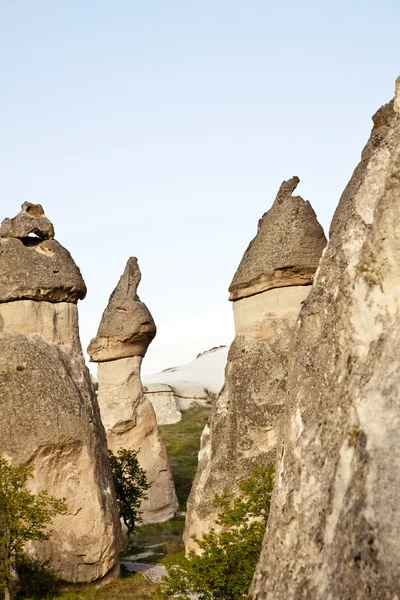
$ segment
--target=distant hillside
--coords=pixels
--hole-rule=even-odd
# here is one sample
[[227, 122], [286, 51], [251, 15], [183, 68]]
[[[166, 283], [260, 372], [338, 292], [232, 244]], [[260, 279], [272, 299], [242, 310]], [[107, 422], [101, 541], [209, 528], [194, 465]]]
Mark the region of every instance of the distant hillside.
[[142, 378], [145, 394], [152, 403], [156, 413], [158, 423], [164, 425], [178, 422], [182, 416], [182, 412], [194, 406], [206, 406], [211, 404], [222, 387], [224, 380], [224, 371], [227, 360], [228, 346], [220, 346], [199, 354], [196, 359], [185, 365], [169, 368], [159, 373]]

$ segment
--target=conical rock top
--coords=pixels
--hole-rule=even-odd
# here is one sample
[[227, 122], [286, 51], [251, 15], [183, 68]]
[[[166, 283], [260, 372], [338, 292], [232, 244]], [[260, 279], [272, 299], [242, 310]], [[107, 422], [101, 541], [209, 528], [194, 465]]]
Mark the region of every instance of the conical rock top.
[[282, 183], [272, 207], [259, 221], [257, 235], [250, 243], [240, 263], [229, 288], [230, 300], [235, 301], [271, 289], [286, 286], [311, 285], [313, 281], [314, 274], [318, 266], [322, 251], [326, 244], [325, 234], [310, 203], [297, 196], [291, 196], [300, 181], [298, 177], [293, 177]]
[[130, 257], [127, 263], [124, 272], [119, 281], [117, 286], [111, 295], [107, 306], [103, 314], [96, 337], [91, 342], [87, 349], [92, 361], [99, 362], [137, 356], [144, 357], [148, 347], [156, 333], [156, 327], [153, 319], [147, 307], [139, 298], [137, 294], [137, 289], [141, 279], [141, 274], [136, 257]]
[[75, 303], [86, 296], [86, 287], [79, 269], [68, 251], [54, 239], [54, 229], [52, 224], [46, 216], [41, 205], [26, 203], [22, 204], [22, 209], [18, 215], [12, 219], [6, 218], [0, 228], [0, 302], [6, 302], [25, 299], [38, 300], [53, 302], [70, 302]]

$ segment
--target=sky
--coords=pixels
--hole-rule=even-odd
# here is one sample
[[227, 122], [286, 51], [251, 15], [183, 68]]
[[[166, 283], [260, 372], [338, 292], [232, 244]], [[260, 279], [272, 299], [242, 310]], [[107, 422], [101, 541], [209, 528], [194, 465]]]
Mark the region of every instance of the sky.
[[129, 257], [137, 255], [142, 273], [139, 295], [153, 314], [159, 331], [144, 360], [143, 372], [148, 374], [192, 360], [198, 353], [216, 345], [229, 344], [233, 337], [233, 318], [227, 290], [244, 251], [256, 232], [258, 219], [270, 208], [281, 182], [296, 174], [302, 179], [297, 192], [311, 202], [326, 232], [341, 194], [356, 165], [371, 128], [371, 115], [393, 96], [394, 82], [400, 71], [400, 46], [398, 32], [400, 5], [397, 0], [320, 2], [316, 0], [271, 2], [267, 0], [141, 0], [0, 0], [0, 219], [16, 216], [23, 201], [41, 203], [56, 229], [56, 238], [70, 250], [88, 285], [88, 296], [79, 304], [81, 337], [84, 348], [96, 333], [101, 315]]

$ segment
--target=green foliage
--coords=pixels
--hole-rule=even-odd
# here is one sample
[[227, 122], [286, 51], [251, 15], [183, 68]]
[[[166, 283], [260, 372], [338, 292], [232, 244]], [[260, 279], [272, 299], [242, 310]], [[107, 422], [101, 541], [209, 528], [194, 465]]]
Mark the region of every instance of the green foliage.
[[50, 597], [50, 594], [56, 590], [57, 586], [57, 578], [54, 572], [37, 560], [24, 553], [16, 557], [16, 568], [18, 575], [18, 589], [17, 598], [25, 599], [30, 598], [37, 598]]
[[46, 528], [57, 514], [65, 511], [67, 507], [65, 501], [51, 497], [45, 490], [36, 495], [25, 488], [25, 484], [32, 476], [33, 466], [21, 465], [14, 467], [6, 459], [0, 459], [0, 580], [4, 588], [6, 598], [9, 594], [9, 587], [12, 577], [12, 572], [15, 561], [20, 555], [26, 542], [30, 540], [44, 540], [49, 538]]
[[140, 511], [140, 507], [142, 500], [147, 498], [146, 490], [151, 486], [147, 482], [146, 473], [140, 466], [137, 456], [137, 452], [132, 449], [121, 449], [115, 455], [109, 449], [109, 459], [114, 481], [118, 505], [119, 513], [127, 529], [127, 543], [129, 543], [130, 535], [136, 526], [141, 520]]
[[200, 538], [193, 537], [202, 553], [197, 555], [192, 549], [186, 558], [181, 558], [176, 565], [170, 568], [168, 575], [158, 587], [156, 595], [161, 600], [167, 600], [172, 596], [186, 599], [191, 594], [199, 594], [200, 600], [238, 600], [246, 597], [260, 552], [270, 507], [271, 496], [274, 483], [274, 467], [262, 468], [257, 466], [251, 477], [240, 484], [240, 495], [235, 499], [227, 492], [214, 498], [215, 506], [221, 509], [216, 523], [224, 529], [217, 533], [214, 528]]
[[117, 580], [100, 587], [94, 583], [90, 584], [79, 584], [67, 586], [63, 585], [63, 590], [56, 593], [43, 596], [23, 596], [20, 600], [39, 600], [39, 598], [43, 598], [55, 600], [143, 600], [149, 600], [153, 598], [154, 584], [144, 578], [142, 574], [138, 573], [131, 573], [125, 570], [122, 565], [121, 577]]
[[176, 423], [159, 427], [160, 434], [166, 446], [180, 508], [183, 512], [186, 508], [187, 499], [189, 495], [195, 475], [197, 467], [201, 433], [209, 419], [210, 407], [195, 407], [183, 412], [181, 421]]

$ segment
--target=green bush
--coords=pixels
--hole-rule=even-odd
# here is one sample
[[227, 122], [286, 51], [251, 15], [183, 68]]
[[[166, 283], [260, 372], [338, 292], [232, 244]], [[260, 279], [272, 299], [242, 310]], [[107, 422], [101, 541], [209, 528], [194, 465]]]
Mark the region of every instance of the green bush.
[[23, 599], [32, 598], [48, 598], [50, 594], [56, 590], [57, 586], [57, 578], [54, 572], [45, 566], [39, 561], [24, 553], [17, 557], [16, 566], [18, 577], [18, 589], [17, 598]]
[[151, 486], [147, 482], [146, 473], [141, 467], [138, 460], [137, 453], [134, 449], [126, 449], [120, 448], [115, 456], [111, 450], [109, 450], [109, 460], [114, 482], [119, 513], [127, 529], [126, 536], [125, 550], [129, 548], [131, 534], [134, 530], [138, 523], [142, 522], [140, 507], [143, 500], [147, 498], [146, 490]]
[[191, 594], [198, 593], [200, 600], [238, 600], [246, 597], [261, 549], [270, 506], [270, 501], [274, 483], [274, 467], [263, 468], [256, 466], [251, 477], [240, 484], [240, 495], [235, 499], [227, 492], [214, 498], [214, 505], [221, 509], [216, 523], [223, 529], [218, 532], [213, 528], [200, 538], [192, 536], [202, 553], [198, 554], [192, 549], [186, 557], [181, 558], [175, 566], [171, 567], [168, 574], [157, 588], [156, 597], [160, 600], [167, 600], [172, 596], [186, 599]]

